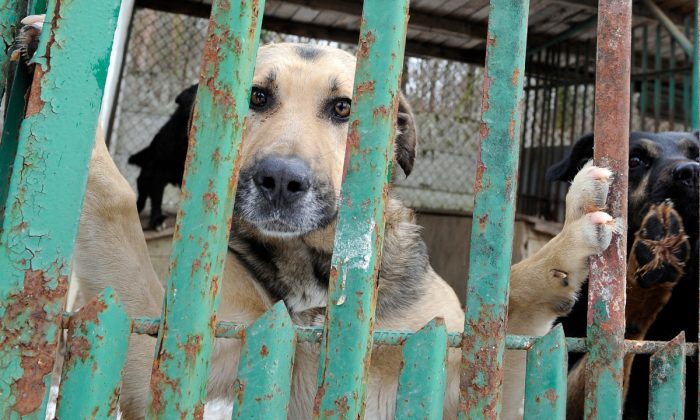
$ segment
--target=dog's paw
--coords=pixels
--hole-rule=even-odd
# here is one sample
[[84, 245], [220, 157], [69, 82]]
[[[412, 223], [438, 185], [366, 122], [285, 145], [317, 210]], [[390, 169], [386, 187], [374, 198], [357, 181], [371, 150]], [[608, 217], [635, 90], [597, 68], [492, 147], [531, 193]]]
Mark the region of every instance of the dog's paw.
[[580, 170], [573, 180], [572, 184], [566, 197], [566, 217], [565, 224], [579, 219], [587, 214], [602, 210], [604, 209], [612, 179], [612, 172], [608, 169], [594, 166], [590, 162]]
[[45, 15], [31, 15], [24, 18], [21, 22], [23, 26], [20, 29], [14, 41], [10, 58], [12, 61], [16, 61], [22, 58], [26, 60], [29, 60], [37, 50], [39, 39], [43, 26], [45, 18]]
[[688, 238], [683, 229], [682, 219], [673, 207], [673, 203], [669, 199], [663, 203], [653, 206], [644, 218], [640, 228], [636, 233], [631, 256], [636, 264], [636, 269], [630, 282], [635, 283], [644, 289], [659, 284], [667, 283], [673, 286], [684, 273], [685, 264], [689, 258], [690, 248]]

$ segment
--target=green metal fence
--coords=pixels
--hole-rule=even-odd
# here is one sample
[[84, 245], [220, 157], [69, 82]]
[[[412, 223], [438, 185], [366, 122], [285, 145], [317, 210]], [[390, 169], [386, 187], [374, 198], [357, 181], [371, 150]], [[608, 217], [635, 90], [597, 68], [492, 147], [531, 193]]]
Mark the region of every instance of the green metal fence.
[[[594, 261], [589, 300], [589, 330], [587, 339], [566, 339], [560, 327], [541, 338], [505, 335], [510, 265], [513, 228], [529, 1], [491, 0], [476, 201], [464, 333], [448, 335], [441, 320], [433, 320], [417, 333], [372, 330], [381, 247], [408, 12], [408, 0], [365, 0], [341, 206], [336, 237], [325, 329], [294, 327], [282, 302], [249, 326], [214, 321], [226, 249], [230, 224], [238, 169], [236, 164], [265, 0], [215, 0], [203, 60], [184, 190], [161, 319], [129, 319], [112, 291], [106, 290], [78, 314], [62, 313], [98, 112], [120, 0], [49, 0], [47, 24], [41, 38], [31, 92], [25, 107], [22, 74], [17, 71], [0, 149], [0, 317], [2, 324], [0, 335], [0, 409], [3, 418], [40, 418], [44, 415], [59, 335], [66, 328], [68, 355], [62, 373], [58, 413], [59, 418], [109, 417], [115, 414], [129, 333], [158, 335], [146, 416], [153, 418], [198, 417], [202, 415], [213, 337], [244, 338], [234, 398], [234, 418], [284, 418], [288, 407], [295, 342], [322, 342], [315, 418], [360, 418], [365, 404], [368, 360], [372, 344], [403, 345], [404, 366], [398, 380], [397, 417], [441, 418], [447, 347], [462, 348], [460, 411], [461, 418], [498, 418], [501, 410], [502, 365], [505, 348], [527, 350], [525, 417], [565, 418], [566, 352], [587, 352], [586, 417], [620, 418], [622, 403], [622, 357], [628, 353], [654, 353], [651, 368], [651, 412], [654, 417], [682, 416], [684, 356], [697, 355], [697, 345], [685, 345], [683, 335], [670, 343], [624, 342], [625, 233], [617, 233], [607, 254]], [[599, 9], [596, 120], [596, 160], [619, 174], [626, 174], [629, 103], [631, 0], [601, 0]], [[7, 41], [27, 6], [21, 1], [5, 1], [0, 13], [0, 35]], [[626, 177], [620, 175], [613, 186], [610, 207], [614, 217], [626, 216]], [[29, 10], [36, 13], [43, 6], [32, 3]], [[367, 204], [352, 207], [350, 200]]]

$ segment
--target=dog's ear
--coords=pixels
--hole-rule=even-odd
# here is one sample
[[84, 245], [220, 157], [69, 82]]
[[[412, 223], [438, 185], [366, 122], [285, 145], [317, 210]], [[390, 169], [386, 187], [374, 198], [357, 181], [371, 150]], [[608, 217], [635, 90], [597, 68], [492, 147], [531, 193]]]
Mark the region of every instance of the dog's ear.
[[574, 177], [578, 172], [589, 160], [593, 158], [594, 135], [591, 133], [583, 136], [573, 145], [564, 159], [553, 165], [547, 170], [546, 179], [548, 182], [561, 181], [572, 181]]
[[196, 83], [181, 92], [176, 98], [175, 101], [178, 105], [191, 107], [195, 100], [197, 92], [198, 86]]
[[[404, 95], [400, 93], [399, 106], [397, 120], [397, 129], [395, 143], [395, 159], [402, 169], [406, 177], [410, 174], [413, 168], [415, 160], [417, 143], [417, 131], [413, 112], [410, 105]], [[393, 172], [395, 177], [396, 171]]]

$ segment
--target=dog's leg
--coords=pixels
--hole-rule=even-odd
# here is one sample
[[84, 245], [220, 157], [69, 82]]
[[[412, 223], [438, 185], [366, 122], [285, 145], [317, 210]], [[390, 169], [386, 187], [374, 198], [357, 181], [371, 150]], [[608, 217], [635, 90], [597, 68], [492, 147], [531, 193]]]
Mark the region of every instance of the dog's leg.
[[[98, 130], [93, 151], [74, 257], [74, 274], [78, 281], [81, 291], [88, 299], [99, 293], [108, 286], [113, 288], [130, 317], [142, 316], [159, 317], [164, 292], [152, 267], [135, 204], [135, 196], [129, 185], [120, 173], [110, 156], [103, 139], [102, 132]], [[144, 413], [155, 339], [151, 337], [133, 334], [130, 338], [120, 403], [125, 418], [141, 418]]]
[[[607, 197], [611, 175], [610, 170], [587, 165], [575, 178], [566, 199], [566, 219], [563, 230], [533, 256], [513, 266], [511, 273], [511, 291], [509, 303], [508, 332], [512, 334], [545, 335], [556, 318], [568, 314], [576, 300], [581, 285], [587, 277], [589, 268], [589, 257], [600, 253], [609, 246], [615, 226], [612, 217], [600, 210], [604, 208]], [[506, 351], [506, 377], [504, 385], [504, 418], [516, 418], [523, 399], [525, 351]]]

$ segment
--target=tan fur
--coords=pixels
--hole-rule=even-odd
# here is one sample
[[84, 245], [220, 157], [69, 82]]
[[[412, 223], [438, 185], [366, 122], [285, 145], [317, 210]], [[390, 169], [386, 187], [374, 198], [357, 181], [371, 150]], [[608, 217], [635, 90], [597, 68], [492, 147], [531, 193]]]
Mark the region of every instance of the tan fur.
[[[337, 79], [340, 94], [351, 96], [354, 72], [354, 56], [328, 47], [315, 61], [304, 60], [295, 53], [293, 44], [263, 46], [258, 54], [254, 83], [263, 83], [272, 70], [282, 98], [279, 111], [270, 119], [256, 114], [247, 119], [241, 158], [242, 167], [255, 158], [268, 153], [297, 154], [310, 163], [314, 173], [324, 175], [339, 193], [348, 125], [331, 125], [317, 118], [318, 101], [327, 97], [331, 80]], [[163, 289], [151, 266], [136, 210], [134, 193], [116, 168], [99, 133], [93, 155], [77, 245], [74, 271], [89, 298], [108, 286], [114, 287], [131, 316], [158, 316], [163, 298]], [[567, 222], [562, 232], [535, 256], [514, 266], [512, 272], [508, 330], [513, 333], [537, 335], [546, 333], [561, 310], [560, 302], [572, 301], [588, 271], [587, 258], [609, 245], [611, 224], [601, 213], [593, 213], [605, 200], [610, 173], [599, 168], [587, 167], [577, 178], [567, 200]], [[463, 327], [463, 313], [455, 293], [430, 267], [426, 274], [424, 291], [417, 303], [407, 310], [387, 316], [377, 322], [376, 329], [417, 330], [434, 317], [443, 317], [450, 332], [460, 332]], [[271, 301], [233, 254], [229, 252], [221, 291], [219, 319], [249, 324], [271, 306]], [[373, 351], [368, 387], [366, 419], [392, 418], [401, 359], [399, 348], [382, 346]], [[125, 418], [143, 417], [155, 339], [134, 335], [131, 340], [121, 402]], [[318, 346], [302, 343], [297, 347], [289, 418], [310, 418], [315, 389]], [[214, 348], [208, 391], [208, 398], [231, 398], [240, 349], [238, 340], [217, 339]], [[503, 418], [517, 418], [522, 403], [524, 367], [522, 353], [508, 351], [506, 355], [506, 370]], [[387, 209], [384, 255], [392, 255], [391, 250], [415, 230], [412, 213], [393, 199]], [[448, 388], [445, 398], [445, 417], [455, 418], [458, 403], [459, 350], [451, 349], [449, 357]], [[325, 250], [332, 250], [335, 226], [305, 235], [303, 240]], [[400, 265], [412, 256], [405, 255], [381, 262]], [[557, 272], [566, 273], [566, 285]]]

